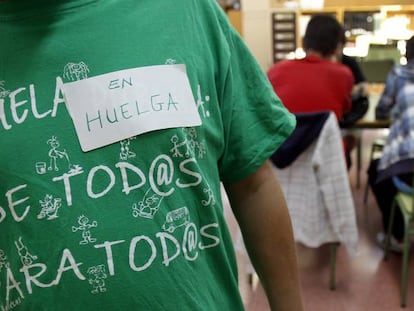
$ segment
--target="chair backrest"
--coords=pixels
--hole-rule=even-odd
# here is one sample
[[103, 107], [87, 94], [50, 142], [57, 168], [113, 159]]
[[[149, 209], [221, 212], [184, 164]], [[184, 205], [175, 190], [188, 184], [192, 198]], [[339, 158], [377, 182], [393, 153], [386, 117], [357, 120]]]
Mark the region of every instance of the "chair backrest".
[[[399, 192], [401, 192], [410, 196], [414, 196], [414, 173], [413, 175], [413, 179], [411, 185], [409, 185], [402, 180], [397, 176], [393, 176], [392, 178], [392, 182]], [[411, 202], [411, 209], [409, 209], [410, 206], [407, 206], [407, 212], [409, 212], [411, 218], [413, 218], [414, 216], [414, 199], [412, 199]]]
[[358, 232], [356, 222], [355, 208], [347, 171], [341, 132], [334, 112], [329, 112], [328, 117], [323, 123], [321, 130], [308, 147], [301, 152], [289, 165], [282, 169], [275, 166], [274, 168], [284, 193], [292, 221], [295, 239], [308, 247], [318, 247], [323, 244], [331, 242], [342, 242], [352, 254], [357, 252]]
[[399, 49], [398, 48], [396, 43], [392, 44], [378, 44], [370, 43], [369, 45], [367, 54], [364, 58], [364, 60], [377, 60], [392, 59], [395, 63], [399, 63], [401, 57], [401, 53]]
[[321, 112], [303, 113], [295, 113], [296, 121], [296, 127], [292, 133], [271, 157], [272, 162], [279, 168], [285, 168], [295, 161], [297, 157], [311, 145], [319, 135], [322, 128], [330, 113], [329, 111], [319, 111]]
[[391, 70], [395, 63], [394, 59], [372, 59], [368, 60], [363, 60], [359, 62], [361, 69], [365, 76], [367, 81], [373, 83], [385, 83], [388, 74]]

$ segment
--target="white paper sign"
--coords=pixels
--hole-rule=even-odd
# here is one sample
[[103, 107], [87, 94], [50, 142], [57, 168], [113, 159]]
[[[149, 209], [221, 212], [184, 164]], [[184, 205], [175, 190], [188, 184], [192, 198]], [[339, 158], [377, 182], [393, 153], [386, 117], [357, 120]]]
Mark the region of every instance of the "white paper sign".
[[197, 126], [201, 125], [201, 121], [186, 72], [185, 65], [167, 65], [151, 66], [118, 71], [64, 84], [64, 93], [67, 107], [73, 120], [78, 137], [83, 151], [88, 151], [141, 134], [151, 131], [170, 128]]

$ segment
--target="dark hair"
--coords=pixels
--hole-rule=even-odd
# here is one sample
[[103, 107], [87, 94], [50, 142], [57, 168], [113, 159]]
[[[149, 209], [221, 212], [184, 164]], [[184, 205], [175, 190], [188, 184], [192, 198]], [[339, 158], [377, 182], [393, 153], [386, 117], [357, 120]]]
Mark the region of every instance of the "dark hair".
[[331, 15], [323, 15], [319, 14], [313, 16], [310, 20], [307, 26], [303, 40], [303, 46], [305, 51], [312, 50], [321, 53], [325, 57], [333, 54], [338, 45], [338, 43], [344, 40], [344, 30], [340, 23], [338, 22], [336, 18]]
[[407, 62], [414, 60], [414, 36], [412, 37], [406, 41], [406, 54]]

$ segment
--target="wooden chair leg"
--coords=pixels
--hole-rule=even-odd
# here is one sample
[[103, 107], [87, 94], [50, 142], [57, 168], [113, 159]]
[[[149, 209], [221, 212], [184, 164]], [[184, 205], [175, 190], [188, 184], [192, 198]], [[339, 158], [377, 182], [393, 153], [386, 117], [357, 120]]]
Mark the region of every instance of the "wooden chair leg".
[[366, 206], [368, 199], [369, 188], [369, 184], [367, 180], [364, 191], [364, 195], [363, 200], [364, 206]]
[[336, 288], [336, 259], [337, 249], [338, 243], [334, 242], [336, 243], [330, 243], [330, 288], [331, 290], [335, 290]]
[[361, 188], [360, 187], [360, 175], [362, 159], [362, 138], [361, 136], [357, 138], [357, 146], [356, 150], [357, 156], [357, 176], [356, 185], [357, 189]]
[[409, 220], [405, 219], [404, 223], [405, 231], [404, 230], [403, 255], [402, 271], [401, 280], [401, 307], [406, 307], [407, 295], [407, 289], [408, 267], [408, 263], [410, 247], [410, 227]]
[[[407, 292], [408, 270], [408, 264], [410, 248], [410, 232], [411, 234], [410, 225], [410, 217], [403, 213], [404, 221], [404, 235], [403, 248], [402, 261], [400, 291], [401, 292], [400, 297], [400, 303], [402, 308], [406, 307], [407, 303]], [[389, 255], [389, 251], [391, 242], [392, 228], [394, 220], [396, 208], [399, 208], [395, 199], [394, 198], [392, 205], [388, 227], [385, 243], [385, 252], [384, 259], [387, 260]]]

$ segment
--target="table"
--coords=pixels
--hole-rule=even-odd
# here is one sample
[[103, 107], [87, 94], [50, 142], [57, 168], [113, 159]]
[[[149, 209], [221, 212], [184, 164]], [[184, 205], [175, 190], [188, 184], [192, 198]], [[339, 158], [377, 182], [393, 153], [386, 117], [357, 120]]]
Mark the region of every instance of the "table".
[[349, 128], [356, 129], [380, 129], [389, 128], [390, 124], [390, 120], [376, 120], [364, 118], [358, 121], [351, 127]]
[[[353, 125], [350, 129], [362, 130], [371, 129], [388, 129], [390, 125], [390, 120], [378, 120], [366, 119], [362, 119], [357, 122], [357, 123]], [[362, 157], [362, 136], [361, 134], [357, 136], [356, 148], [357, 156], [357, 172], [356, 185], [358, 189], [360, 186], [360, 176]]]
[[[364, 118], [358, 121], [348, 129], [353, 130], [358, 130], [360, 131], [368, 129], [378, 130], [379, 129], [388, 129], [390, 125], [390, 120], [375, 120], [375, 108], [377, 104], [381, 94], [382, 88], [372, 88], [369, 98], [369, 108]], [[357, 188], [361, 187], [360, 186], [360, 176], [362, 157], [362, 135], [357, 135], [356, 149], [357, 155], [357, 173], [356, 184]]]

